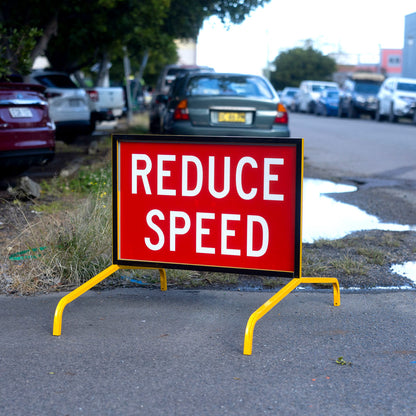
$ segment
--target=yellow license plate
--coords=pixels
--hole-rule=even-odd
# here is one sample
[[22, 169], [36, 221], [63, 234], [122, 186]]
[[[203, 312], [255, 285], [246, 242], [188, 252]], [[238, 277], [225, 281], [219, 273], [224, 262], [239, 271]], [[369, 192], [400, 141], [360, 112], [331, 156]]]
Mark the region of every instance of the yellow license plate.
[[218, 115], [218, 122], [235, 123], [245, 123], [246, 121], [246, 114], [243, 112], [219, 112]]

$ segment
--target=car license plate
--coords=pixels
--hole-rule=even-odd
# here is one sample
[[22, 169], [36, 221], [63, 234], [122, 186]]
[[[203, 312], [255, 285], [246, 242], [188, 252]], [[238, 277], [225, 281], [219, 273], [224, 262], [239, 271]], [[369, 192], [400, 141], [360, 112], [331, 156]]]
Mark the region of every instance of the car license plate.
[[32, 114], [31, 109], [22, 107], [16, 107], [12, 108], [9, 108], [9, 111], [12, 117], [15, 118], [28, 118], [32, 117]]
[[218, 122], [233, 123], [245, 123], [246, 121], [246, 116], [245, 112], [219, 112], [218, 115]]
[[82, 100], [78, 99], [70, 99], [69, 102], [70, 107], [80, 107], [82, 104]]

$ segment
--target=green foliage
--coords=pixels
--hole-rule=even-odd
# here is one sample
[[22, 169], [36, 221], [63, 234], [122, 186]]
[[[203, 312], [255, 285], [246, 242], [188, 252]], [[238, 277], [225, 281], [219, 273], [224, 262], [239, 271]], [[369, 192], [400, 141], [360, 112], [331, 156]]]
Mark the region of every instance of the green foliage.
[[336, 69], [336, 61], [330, 57], [324, 55], [319, 51], [314, 49], [310, 45], [305, 48], [298, 47], [281, 53], [274, 61], [275, 71], [271, 73], [270, 78], [271, 82], [278, 91], [286, 87], [298, 87], [301, 81], [309, 79], [316, 80], [331, 80], [332, 75]]
[[215, 15], [226, 21], [240, 24], [249, 12], [271, 0], [197, 0], [190, 2], [186, 0], [102, 0], [94, 1], [72, 0], [9, 0], [2, 0], [0, 4], [0, 22], [11, 31], [25, 26], [42, 28], [43, 34], [35, 49], [37, 54], [44, 53], [54, 68], [72, 73], [78, 70], [88, 71], [95, 63], [111, 62], [114, 67], [111, 73], [112, 80], [118, 83], [123, 82], [123, 47], [127, 47], [132, 68], [131, 74], [138, 72], [144, 55], [149, 53], [148, 70], [145, 75], [152, 83], [163, 66], [176, 61], [177, 57], [174, 39], [196, 38], [205, 18]]
[[32, 66], [31, 53], [36, 44], [36, 38], [41, 35], [41, 31], [36, 28], [25, 26], [21, 28], [6, 28], [0, 22], [0, 79], [7, 79], [16, 74], [24, 75], [30, 72]]

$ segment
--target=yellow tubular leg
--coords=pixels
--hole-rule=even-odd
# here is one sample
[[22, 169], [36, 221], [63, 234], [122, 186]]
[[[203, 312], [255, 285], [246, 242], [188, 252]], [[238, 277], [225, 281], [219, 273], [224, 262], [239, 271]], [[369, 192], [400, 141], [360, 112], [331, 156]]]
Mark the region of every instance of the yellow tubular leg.
[[334, 307], [335, 306], [340, 306], [340, 292], [339, 283], [337, 279], [335, 278], [316, 277], [313, 277], [309, 278], [300, 278], [300, 283], [304, 283], [311, 284], [315, 283], [318, 284], [332, 284], [333, 286]]
[[252, 346], [254, 327], [257, 321], [260, 319], [300, 284], [300, 279], [296, 278], [293, 279], [254, 312], [251, 315], [246, 326], [245, 336], [244, 343], [244, 355], [251, 355], [252, 351]]
[[167, 278], [165, 269], [161, 268], [159, 270], [160, 275], [160, 279], [161, 291], [167, 291]]
[[112, 274], [120, 268], [118, 265], [112, 265], [100, 273], [77, 288], [62, 298], [58, 304], [55, 311], [53, 329], [53, 336], [61, 336], [62, 318], [63, 311], [67, 304], [68, 304], [80, 296], [93, 287]]
[[251, 315], [247, 323], [246, 328], [244, 342], [244, 355], [252, 355], [252, 347], [254, 327], [257, 321], [260, 319], [301, 283], [313, 284], [311, 283], [320, 284], [332, 284], [333, 286], [334, 306], [340, 306], [340, 292], [338, 280], [335, 278], [311, 277], [313, 278], [294, 278], [267, 301]]

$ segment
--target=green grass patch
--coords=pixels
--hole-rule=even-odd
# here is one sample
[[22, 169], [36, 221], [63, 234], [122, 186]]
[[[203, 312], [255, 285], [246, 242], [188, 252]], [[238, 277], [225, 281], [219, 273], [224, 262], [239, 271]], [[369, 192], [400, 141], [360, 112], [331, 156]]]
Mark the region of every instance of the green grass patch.
[[338, 270], [342, 274], [349, 276], [367, 276], [369, 269], [365, 261], [355, 259], [348, 255], [344, 255], [336, 259], [329, 261], [330, 266]]

